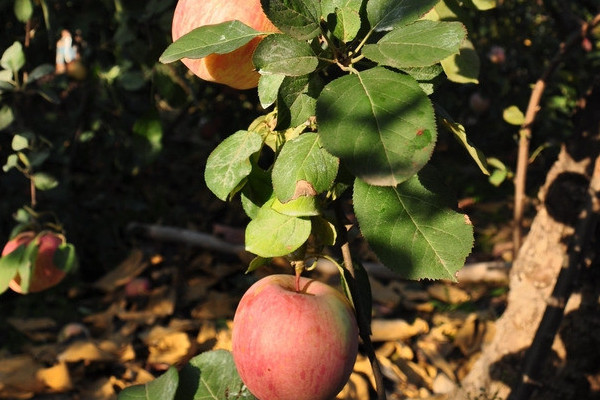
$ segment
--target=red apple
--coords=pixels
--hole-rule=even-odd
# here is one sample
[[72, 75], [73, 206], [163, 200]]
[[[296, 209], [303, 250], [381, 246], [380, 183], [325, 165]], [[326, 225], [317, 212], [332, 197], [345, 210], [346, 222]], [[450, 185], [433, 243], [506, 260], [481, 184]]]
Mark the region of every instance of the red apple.
[[346, 383], [353, 369], [358, 349], [358, 330], [353, 308], [342, 294], [330, 286], [312, 279], [300, 278], [300, 291], [296, 291], [295, 277], [291, 275], [270, 275], [253, 284], [242, 298], [235, 314], [232, 335], [232, 351], [235, 364], [243, 382], [254, 395], [262, 400], [332, 400]]
[[[179, 0], [175, 10], [172, 25], [172, 35], [174, 41], [185, 34], [200, 26], [216, 24], [228, 21], [237, 20], [261, 32], [277, 32], [278, 30], [265, 15], [260, 4], [260, 0]], [[195, 74], [202, 79], [227, 85], [236, 89], [249, 89], [257, 86], [259, 77], [252, 62], [252, 56], [258, 44], [263, 39], [258, 36], [242, 47], [232, 52], [225, 54], [213, 54], [200, 59], [182, 59], [183, 63]]]
[[[64, 236], [49, 232], [45, 232], [39, 235], [32, 231], [26, 231], [19, 234], [8, 242], [5, 246], [2, 252], [2, 256], [6, 255], [12, 252], [22, 245], [26, 245], [35, 240], [38, 246], [37, 255], [32, 267], [30, 282], [29, 288], [27, 292], [38, 292], [49, 288], [59, 283], [65, 276], [66, 272], [56, 267], [53, 260], [54, 254], [58, 246], [64, 243]], [[9, 284], [10, 289], [18, 293], [24, 293], [20, 284], [21, 280], [18, 273]]]

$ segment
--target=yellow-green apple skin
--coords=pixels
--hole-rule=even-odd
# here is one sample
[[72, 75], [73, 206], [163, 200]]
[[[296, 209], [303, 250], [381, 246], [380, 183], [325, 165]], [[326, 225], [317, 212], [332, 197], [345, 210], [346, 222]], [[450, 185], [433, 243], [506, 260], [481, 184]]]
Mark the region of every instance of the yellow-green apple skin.
[[[175, 9], [172, 25], [172, 36], [174, 41], [197, 27], [216, 24], [228, 21], [238, 20], [260, 32], [278, 32], [278, 30], [265, 15], [260, 4], [260, 0], [179, 0]], [[196, 75], [204, 80], [220, 83], [236, 89], [249, 89], [257, 86], [259, 77], [252, 62], [252, 54], [263, 37], [256, 37], [244, 46], [226, 54], [212, 54], [206, 57], [198, 59], [183, 58], [182, 62]]]
[[235, 314], [232, 335], [232, 350], [235, 364], [242, 380], [252, 394], [261, 400], [329, 400], [335, 398], [348, 380], [356, 360], [358, 348], [358, 330], [354, 310], [345, 297], [337, 289], [318, 281], [306, 278], [300, 278], [300, 292], [296, 291], [295, 277], [291, 275], [270, 275], [253, 284], [241, 299]]

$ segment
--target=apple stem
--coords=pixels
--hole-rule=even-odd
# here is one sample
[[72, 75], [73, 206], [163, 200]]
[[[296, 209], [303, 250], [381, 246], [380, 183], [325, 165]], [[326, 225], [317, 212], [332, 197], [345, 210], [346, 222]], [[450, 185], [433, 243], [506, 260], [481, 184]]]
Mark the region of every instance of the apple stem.
[[304, 269], [304, 261], [300, 260], [298, 261], [294, 261], [291, 263], [294, 268], [295, 272], [295, 286], [296, 292], [300, 293], [301, 292], [300, 285], [300, 281], [301, 275]]

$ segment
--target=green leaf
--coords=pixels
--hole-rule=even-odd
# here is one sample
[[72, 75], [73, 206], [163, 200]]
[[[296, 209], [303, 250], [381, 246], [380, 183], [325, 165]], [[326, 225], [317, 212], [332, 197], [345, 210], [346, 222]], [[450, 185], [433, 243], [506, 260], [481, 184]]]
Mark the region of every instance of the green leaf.
[[5, 69], [12, 71], [15, 75], [25, 64], [25, 54], [22, 47], [21, 42], [15, 41], [12, 45], [5, 50], [0, 60], [0, 66]]
[[367, 58], [380, 64], [397, 68], [414, 67], [422, 67], [432, 65], [449, 56], [458, 53], [460, 45], [466, 37], [466, 30], [460, 22], [441, 22], [422, 20], [393, 30], [384, 36], [375, 44], [365, 45], [362, 52]]
[[370, 0], [367, 4], [367, 16], [372, 29], [378, 32], [391, 30], [396, 27], [409, 24], [415, 21], [432, 9], [440, 0], [422, 0], [418, 1], [412, 0]]
[[316, 69], [319, 62], [310, 45], [305, 41], [301, 41], [284, 34], [272, 34], [260, 42], [255, 51], [253, 57], [253, 63], [261, 75], [272, 74], [282, 74], [288, 76], [299, 76], [308, 74]]
[[52, 176], [46, 173], [42, 172], [34, 173], [32, 177], [35, 186], [37, 189], [43, 191], [52, 189], [58, 186], [59, 182]]
[[525, 121], [525, 116], [521, 110], [515, 105], [508, 106], [503, 112], [503, 119], [508, 123], [512, 125], [519, 126], [523, 125]]
[[51, 154], [50, 149], [44, 148], [45, 149], [41, 149], [34, 151], [33, 150], [30, 154], [29, 159], [31, 166], [31, 167], [35, 168], [38, 167], [43, 164], [43, 162], [47, 160]]
[[38, 244], [36, 240], [32, 240], [25, 246], [24, 253], [22, 254], [20, 263], [18, 263], [17, 273], [19, 276], [20, 280], [19, 284], [23, 293], [28, 293], [31, 281], [32, 273], [34, 268], [38, 253], [39, 248]]
[[434, 114], [431, 103], [414, 78], [408, 75], [394, 72], [380, 66], [360, 73], [339, 78], [326, 85], [317, 102], [317, 118], [322, 144], [330, 153], [340, 158], [354, 175], [373, 185], [386, 186], [395, 186], [414, 175], [427, 163], [432, 153], [437, 136]]
[[284, 203], [302, 196], [314, 196], [328, 190], [332, 185], [337, 175], [339, 164], [339, 160], [326, 151], [320, 144], [319, 134], [313, 132], [309, 132], [285, 143], [273, 166], [272, 177], [274, 191], [278, 199]]
[[271, 180], [271, 174], [253, 163], [251, 173], [247, 176], [246, 183], [243, 187], [240, 195], [242, 206], [247, 215], [253, 220], [256, 216], [259, 209], [273, 196], [273, 192]]
[[118, 400], [138, 400], [142, 399], [149, 400], [174, 400], [179, 382], [179, 376], [176, 368], [171, 366], [167, 370], [167, 371], [159, 377], [145, 384], [136, 385], [128, 387], [121, 391], [118, 396]]
[[337, 238], [337, 232], [334, 224], [329, 221], [321, 216], [316, 216], [311, 218], [312, 228], [312, 233], [318, 241], [316, 242], [326, 246], [331, 246], [335, 245]]
[[33, 13], [33, 4], [31, 0], [15, 0], [14, 7], [14, 12], [16, 17], [20, 22], [25, 23], [30, 19]]
[[258, 211], [256, 216], [247, 226], [245, 236], [245, 242], [246, 250], [259, 256], [267, 258], [271, 257], [284, 256], [298, 249], [309, 237], [311, 230], [311, 224], [310, 219], [299, 217], [294, 217], [281, 214], [271, 208], [275, 199], [271, 199], [262, 206]]
[[476, 163], [484, 175], [490, 175], [489, 167], [485, 156], [482, 151], [473, 145], [469, 140], [464, 126], [452, 120], [446, 111], [439, 107], [436, 109], [442, 123], [449, 131], [453, 133], [458, 142], [466, 149], [468, 153]]
[[175, 396], [175, 400], [206, 400], [210, 399], [219, 400], [256, 400], [241, 380], [235, 366], [231, 352], [224, 350], [213, 350], [201, 354], [191, 359], [189, 363], [184, 366], [180, 372], [180, 385]]
[[259, 151], [262, 145], [262, 139], [260, 135], [254, 132], [241, 130], [233, 134], [221, 142], [208, 157], [205, 172], [205, 179], [208, 187], [220, 200], [226, 200], [230, 194], [251, 171], [252, 167], [249, 159], [251, 155]]
[[496, 8], [497, 6], [497, 0], [468, 0], [466, 4], [471, 3], [477, 9], [481, 11], [485, 11]]
[[281, 130], [302, 125], [311, 117], [315, 115], [315, 110], [318, 96], [323, 88], [323, 83], [317, 74], [311, 74], [298, 77], [286, 77], [283, 81], [280, 88], [278, 96], [277, 105], [278, 112], [276, 129]]
[[163, 63], [170, 63], [185, 58], [190, 58], [194, 59], [206, 57], [211, 54], [225, 54], [233, 51], [243, 46], [256, 37], [266, 33], [257, 31], [239, 21], [235, 20], [212, 25], [207, 25], [199, 27], [184, 35], [168, 46], [158, 60]]
[[321, 8], [319, 0], [261, 0], [261, 4], [264, 11], [267, 16], [272, 23], [283, 32], [299, 40], [307, 40], [316, 37], [320, 31]]
[[10, 253], [0, 257], [0, 293], [3, 293], [7, 289], [10, 282], [15, 276], [20, 266], [23, 262], [26, 249], [27, 245], [21, 245], [14, 250]]
[[372, 249], [387, 267], [408, 279], [445, 279], [456, 280], [455, 274], [463, 265], [473, 245], [473, 229], [467, 216], [454, 211], [450, 208], [451, 196], [443, 191], [443, 187], [432, 172], [425, 169], [418, 175], [395, 187], [382, 187], [372, 186], [357, 179], [354, 186], [354, 208], [362, 233]]
[[269, 75], [261, 75], [259, 79], [258, 88], [258, 94], [261, 106], [264, 109], [266, 109], [272, 105], [277, 99], [278, 92], [281, 85], [285, 77], [285, 74], [273, 74]]
[[45, 76], [47, 76], [55, 72], [55, 66], [51, 64], [42, 64], [33, 69], [28, 75], [27, 78], [27, 83], [31, 83]]
[[0, 131], [5, 129], [11, 125], [14, 120], [14, 116], [13, 111], [11, 107], [7, 105], [6, 105], [1, 108], [0, 109]]
[[265, 258], [258, 256], [257, 256], [251, 260], [248, 267], [245, 272], [245, 274], [251, 273], [252, 272], [264, 266], [268, 265], [271, 259], [269, 258]]
[[322, 11], [323, 15], [327, 17], [328, 24], [336, 37], [344, 42], [349, 42], [355, 38], [361, 26], [360, 12], [362, 1], [360, 0], [323, 0], [321, 3]]
[[23, 135], [15, 134], [12, 140], [11, 147], [13, 151], [20, 151], [28, 148], [29, 144], [29, 141], [27, 137]]
[[69, 272], [73, 270], [77, 267], [78, 262], [76, 253], [74, 245], [68, 243], [64, 243], [57, 247], [53, 257], [53, 262], [56, 267], [61, 270], [65, 272]]
[[434, 79], [440, 75], [444, 71], [440, 64], [435, 64], [430, 66], [420, 67], [406, 67], [402, 69], [409, 74], [418, 81], [430, 81]]
[[157, 112], [151, 112], [135, 121], [132, 129], [134, 133], [146, 139], [150, 146], [153, 153], [159, 152], [162, 148], [162, 144], [163, 130], [161, 121]]
[[320, 209], [316, 196], [302, 196], [284, 203], [280, 202], [277, 198], [273, 201], [272, 208], [279, 213], [284, 215], [296, 217], [307, 217], [320, 215]]
[[480, 60], [472, 44], [469, 40], [465, 40], [460, 48], [460, 53], [452, 55], [442, 60], [441, 64], [449, 80], [458, 83], [478, 83], [478, 79], [480, 67]]
[[19, 165], [18, 164], [19, 159], [17, 154], [11, 154], [7, 157], [7, 161], [3, 167], [3, 171], [6, 172]]

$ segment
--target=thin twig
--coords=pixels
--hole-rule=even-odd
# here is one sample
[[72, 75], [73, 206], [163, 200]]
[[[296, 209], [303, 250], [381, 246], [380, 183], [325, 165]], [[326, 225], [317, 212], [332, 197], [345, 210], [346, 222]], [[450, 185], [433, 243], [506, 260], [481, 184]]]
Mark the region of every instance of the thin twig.
[[531, 346], [525, 356], [521, 381], [511, 393], [508, 400], [525, 400], [529, 399], [543, 370], [542, 366], [549, 353], [563, 317], [566, 304], [573, 291], [574, 283], [588, 251], [600, 214], [600, 156], [595, 161], [592, 178], [589, 184], [586, 203], [580, 214], [564, 263], [556, 282], [551, 296], [548, 300], [548, 304], [542, 317]]
[[531, 93], [524, 120], [519, 133], [519, 139], [518, 156], [515, 177], [514, 195], [513, 236], [513, 248], [515, 259], [522, 242], [523, 220], [525, 197], [526, 177], [529, 160], [529, 149], [532, 132], [532, 126], [539, 111], [541, 98], [550, 77], [559, 66], [565, 54], [576, 45], [600, 22], [600, 13], [589, 22], [582, 23], [579, 29], [571, 34], [560, 46], [559, 49], [542, 75], [537, 81]]

